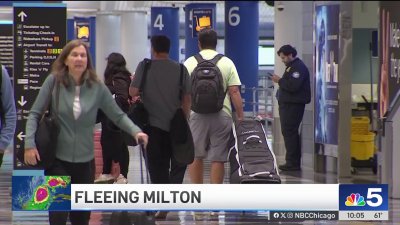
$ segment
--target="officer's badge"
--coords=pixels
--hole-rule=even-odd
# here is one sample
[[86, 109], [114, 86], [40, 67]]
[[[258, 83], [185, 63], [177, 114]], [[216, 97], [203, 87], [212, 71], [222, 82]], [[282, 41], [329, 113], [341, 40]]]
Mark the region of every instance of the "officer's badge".
[[298, 72], [294, 72], [293, 74], [292, 72], [292, 77], [296, 78], [296, 79], [300, 77], [300, 74]]

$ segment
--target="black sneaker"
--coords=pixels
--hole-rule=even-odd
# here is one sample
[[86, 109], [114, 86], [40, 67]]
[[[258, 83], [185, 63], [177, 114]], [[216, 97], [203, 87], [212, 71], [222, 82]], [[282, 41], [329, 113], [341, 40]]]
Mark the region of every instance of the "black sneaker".
[[279, 165], [279, 169], [283, 171], [299, 171], [301, 170], [300, 166], [294, 166], [285, 164], [280, 166]]

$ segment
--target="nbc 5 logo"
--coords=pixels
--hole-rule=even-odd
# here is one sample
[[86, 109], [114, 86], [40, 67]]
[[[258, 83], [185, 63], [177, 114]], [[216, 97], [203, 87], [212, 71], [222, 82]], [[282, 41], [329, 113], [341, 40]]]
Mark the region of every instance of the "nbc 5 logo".
[[388, 185], [384, 184], [356, 185], [350, 184], [340, 184], [339, 189], [339, 209], [342, 210], [388, 210]]

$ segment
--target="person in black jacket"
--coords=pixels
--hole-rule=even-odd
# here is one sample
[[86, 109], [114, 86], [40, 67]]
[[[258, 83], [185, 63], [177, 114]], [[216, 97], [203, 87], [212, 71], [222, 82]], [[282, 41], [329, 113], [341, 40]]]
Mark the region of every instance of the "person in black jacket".
[[282, 136], [283, 134], [286, 150], [286, 164], [279, 166], [279, 169], [286, 171], [293, 171], [300, 170], [301, 147], [299, 131], [299, 127], [303, 117], [305, 106], [307, 104], [311, 101], [311, 92], [309, 71], [301, 59], [297, 58], [297, 53], [296, 49], [289, 45], [284, 45], [279, 49], [277, 53], [286, 67], [285, 71], [282, 78], [275, 74], [271, 76], [272, 80], [279, 85], [279, 89], [276, 94], [279, 106], [279, 112], [281, 124]]
[[[129, 152], [124, 137], [124, 133], [103, 114], [101, 112], [100, 119], [102, 126], [101, 140], [103, 160], [103, 173], [96, 179], [95, 183], [110, 183], [114, 181], [114, 178], [111, 174], [112, 164], [112, 160], [119, 162], [121, 173], [115, 183], [127, 183], [127, 176], [129, 164]], [[107, 64], [104, 75], [104, 80], [106, 85], [112, 94], [118, 106], [125, 112], [129, 112], [129, 88], [131, 81], [131, 74], [126, 67], [126, 59], [119, 53], [111, 53], [107, 58]]]

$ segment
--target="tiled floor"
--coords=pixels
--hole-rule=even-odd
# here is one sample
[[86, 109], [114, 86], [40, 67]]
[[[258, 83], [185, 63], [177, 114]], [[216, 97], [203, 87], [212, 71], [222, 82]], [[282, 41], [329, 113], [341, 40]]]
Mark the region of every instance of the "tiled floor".
[[[400, 224], [400, 200], [390, 200], [390, 221], [374, 222], [359, 222], [337, 221], [306, 221], [299, 223], [296, 222], [290, 223], [285, 222], [277, 223], [268, 222], [266, 213], [260, 212], [255, 213], [248, 212], [244, 214], [237, 212], [221, 212], [216, 217], [207, 212], [170, 212], [166, 220], [156, 222], [157, 224], [162, 225], [182, 224], [195, 225], [201, 224], [220, 225], [255, 224], [300, 224], [313, 225], [356, 224]], [[11, 212], [11, 198], [10, 194], [12, 167], [11, 164], [11, 155], [8, 151], [5, 156], [5, 162], [0, 170], [0, 225], [41, 225], [48, 224], [47, 213], [37, 212]], [[316, 174], [311, 169], [303, 168], [302, 172], [281, 173], [283, 183], [336, 183], [335, 174]], [[130, 149], [130, 155], [131, 161], [128, 179], [130, 183], [140, 183], [138, 156], [138, 151], [134, 149]], [[360, 170], [357, 175], [351, 180], [355, 183], [376, 183], [376, 177], [368, 170]], [[93, 212], [91, 218], [90, 225], [104, 225], [109, 224], [110, 212]], [[189, 183], [188, 175], [183, 182]], [[282, 160], [278, 156], [278, 162]], [[227, 178], [224, 183], [228, 183]], [[209, 171], [206, 171], [206, 177]]]

